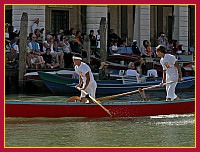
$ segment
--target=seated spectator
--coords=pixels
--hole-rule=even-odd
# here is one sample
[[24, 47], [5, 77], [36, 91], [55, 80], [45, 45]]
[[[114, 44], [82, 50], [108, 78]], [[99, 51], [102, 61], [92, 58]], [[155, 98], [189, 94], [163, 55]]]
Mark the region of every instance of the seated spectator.
[[53, 52], [54, 54], [54, 48], [55, 48], [54, 44], [54, 40], [52, 36], [53, 35], [47, 35], [46, 39], [47, 40], [43, 41], [43, 52], [45, 53], [46, 52], [46, 48], [50, 48], [52, 54]]
[[116, 40], [115, 42], [114, 40], [113, 45], [111, 49], [111, 54], [117, 53], [118, 51], [119, 50], [117, 44], [118, 46], [118, 42]]
[[57, 43], [59, 44], [60, 43], [62, 38], [64, 34], [64, 31], [61, 29], [60, 29], [58, 34], [57, 37]]
[[60, 65], [60, 68], [64, 68], [64, 56], [63, 47], [62, 49], [58, 49], [58, 48], [57, 46], [57, 51], [55, 51], [55, 56], [58, 56], [58, 60]]
[[75, 36], [75, 38], [80, 45], [84, 42], [82, 40], [81, 37], [81, 32], [78, 30], [77, 29]]
[[14, 43], [12, 45], [12, 49], [13, 47], [15, 51], [16, 49], [16, 53], [20, 54], [19, 53], [19, 40], [20, 42], [19, 37], [15, 37], [14, 39]]
[[44, 61], [42, 56], [35, 55], [33, 52], [30, 52], [30, 58], [31, 58], [30, 62], [31, 64], [31, 68], [37, 69], [41, 68], [45, 68], [45, 61]]
[[36, 38], [37, 38], [35, 34], [32, 34], [31, 37], [31, 42], [28, 44], [31, 52], [33, 52], [33, 54], [41, 55], [39, 43], [36, 42]]
[[141, 53], [141, 57], [143, 55], [146, 55], [146, 51], [147, 47], [150, 43], [148, 40], [144, 40], [143, 43], [143, 44], [140, 49]]
[[128, 66], [128, 70], [126, 72], [126, 76], [128, 76], [139, 77], [140, 75], [137, 70], [136, 71], [135, 64], [132, 62], [130, 62]]
[[19, 56], [18, 55], [16, 52], [17, 51], [13, 49], [15, 48], [10, 48], [10, 52], [6, 54], [6, 68], [10, 68], [17, 69], [18, 67]]
[[145, 51], [144, 49], [142, 53], [141, 51], [142, 58], [149, 57], [153, 57], [154, 55], [154, 53], [152, 49], [151, 50], [151, 45], [149, 44], [147, 44], [146, 47]]
[[46, 48], [46, 52], [47, 53], [43, 54], [43, 58], [45, 62], [46, 68], [51, 68], [52, 69], [57, 68], [61, 65], [59, 65], [58, 56], [54, 59], [50, 52], [51, 52], [51, 49], [50, 48]]
[[102, 62], [100, 67], [99, 70], [99, 80], [109, 80], [110, 78], [110, 72], [107, 71], [107, 68], [109, 64], [105, 63], [107, 62]]
[[43, 69], [44, 67], [44, 61], [42, 55], [41, 57], [42, 53], [40, 52], [40, 48], [39, 43], [36, 42], [36, 38], [37, 38], [35, 34], [30, 34], [31, 38], [30, 36], [31, 42], [28, 43], [28, 44], [30, 51], [29, 53], [28, 51], [27, 57], [27, 61], [28, 67], [30, 67], [38, 69], [38, 68], [40, 64]]
[[43, 34], [41, 33], [39, 29], [35, 29], [34, 35], [35, 33], [36, 36], [36, 42], [39, 43], [41, 53], [42, 51], [43, 53]]
[[126, 40], [122, 40], [122, 44], [119, 46], [122, 47], [126, 48], [127, 46]]
[[137, 40], [133, 40], [132, 51], [134, 55], [136, 55], [140, 56], [141, 53], [139, 47], [137, 45]]
[[58, 51], [58, 46], [57, 41], [55, 41], [53, 37], [51, 35], [47, 35], [47, 40], [43, 42], [43, 49], [44, 53], [46, 52], [46, 48], [50, 48], [51, 52], [50, 50], [50, 54], [54, 57], [52, 58], [56, 58], [57, 59], [58, 57], [59, 64], [62, 69], [63, 65], [63, 61], [64, 53], [62, 51]]
[[153, 52], [152, 48], [150, 44], [148, 45], [147, 46], [147, 53], [149, 57], [154, 57], [154, 50]]

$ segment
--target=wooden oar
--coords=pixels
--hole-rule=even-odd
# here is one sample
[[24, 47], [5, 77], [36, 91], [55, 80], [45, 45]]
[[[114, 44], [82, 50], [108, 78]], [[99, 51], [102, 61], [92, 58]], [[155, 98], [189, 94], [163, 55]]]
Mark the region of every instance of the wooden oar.
[[102, 105], [94, 98], [87, 93], [86, 91], [82, 90], [78, 87], [75, 87], [80, 91], [84, 93], [84, 94], [89, 96], [89, 98], [95, 102], [97, 104], [105, 111], [111, 116], [112, 116], [108, 109], [107, 109]]
[[[108, 96], [103, 97], [99, 98], [97, 98], [98, 101], [102, 101], [106, 100], [111, 99], [125, 95], [127, 95], [135, 93], [141, 91], [139, 89], [137, 90], [132, 91], [119, 94]], [[144, 90], [148, 90], [153, 88], [160, 87], [160, 83], [159, 85], [155, 85], [145, 88], [141, 89]], [[170, 82], [168, 83], [164, 83], [163, 86], [167, 84], [173, 83], [174, 82]]]

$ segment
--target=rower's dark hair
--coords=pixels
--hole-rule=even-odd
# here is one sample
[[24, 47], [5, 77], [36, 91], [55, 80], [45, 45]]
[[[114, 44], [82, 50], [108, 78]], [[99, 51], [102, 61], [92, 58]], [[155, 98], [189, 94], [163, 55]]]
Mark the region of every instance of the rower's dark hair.
[[156, 48], [156, 50], [160, 51], [162, 53], [166, 54], [166, 50], [164, 46], [162, 45], [158, 45]]
[[78, 57], [82, 58], [81, 54], [77, 53], [76, 53], [72, 56], [77, 57]]

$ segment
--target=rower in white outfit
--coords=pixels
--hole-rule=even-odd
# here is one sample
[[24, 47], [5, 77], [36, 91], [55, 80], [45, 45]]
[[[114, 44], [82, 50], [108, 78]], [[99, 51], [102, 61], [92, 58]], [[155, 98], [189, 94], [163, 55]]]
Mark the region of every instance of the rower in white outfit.
[[[166, 50], [164, 46], [162, 45], [158, 45], [156, 48], [156, 53], [158, 57], [161, 57], [160, 62], [163, 68], [163, 76], [162, 81], [160, 85], [163, 86], [164, 82], [168, 83], [170, 84], [166, 84], [166, 93], [167, 91], [166, 101], [172, 100], [171, 101], [175, 100], [179, 100], [180, 98], [175, 94], [175, 90], [177, 83], [178, 82], [182, 80], [182, 74], [181, 69], [177, 63], [176, 62], [177, 60], [174, 55], [168, 54], [166, 54]], [[172, 82], [174, 83], [171, 83]]]
[[[75, 67], [75, 71], [79, 76], [79, 84], [75, 86], [78, 87], [82, 87], [81, 90], [84, 90], [86, 92], [92, 97], [95, 98], [96, 91], [97, 85], [96, 80], [95, 82], [94, 77], [90, 68], [86, 63], [82, 62], [82, 58], [80, 54], [74, 54], [73, 56], [73, 60]], [[79, 100], [83, 102], [86, 102], [86, 95], [81, 91], [81, 95]], [[89, 102], [88, 100], [87, 102]]]

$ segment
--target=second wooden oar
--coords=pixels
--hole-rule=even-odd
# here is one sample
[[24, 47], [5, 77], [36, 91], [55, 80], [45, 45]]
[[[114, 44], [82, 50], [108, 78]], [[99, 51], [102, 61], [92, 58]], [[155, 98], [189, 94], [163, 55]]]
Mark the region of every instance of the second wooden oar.
[[[133, 91], [127, 92], [119, 94], [109, 96], [98, 98], [97, 99], [98, 101], [102, 101], [106, 100], [111, 99], [125, 95], [127, 95], [135, 93], [141, 91], [139, 90], [135, 90]], [[160, 87], [160, 83], [159, 85], [155, 85], [145, 88], [141, 89], [144, 90], [148, 90], [153, 88]], [[170, 82], [168, 83], [164, 83], [163, 86], [167, 84], [173, 83], [174, 82]]]
[[103, 109], [105, 110], [103, 111], [105, 111], [111, 116], [112, 116], [108, 109], [107, 109], [102, 105], [94, 98], [87, 93], [86, 91], [82, 90], [78, 87], [76, 87], [78, 90], [82, 92], [86, 95], [88, 95], [91, 100], [97, 104]]

